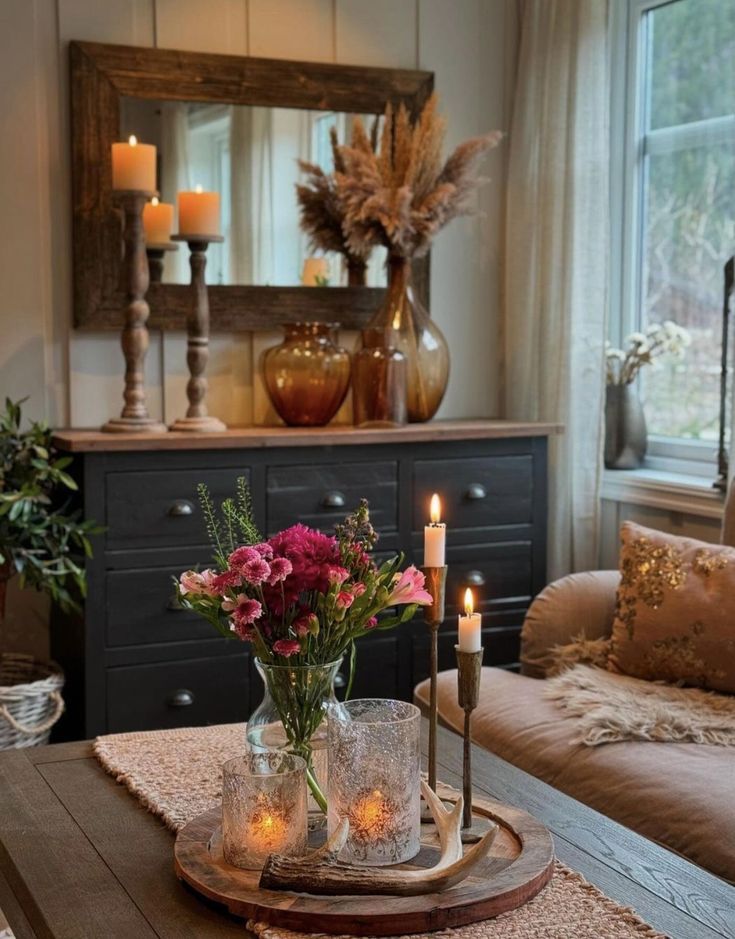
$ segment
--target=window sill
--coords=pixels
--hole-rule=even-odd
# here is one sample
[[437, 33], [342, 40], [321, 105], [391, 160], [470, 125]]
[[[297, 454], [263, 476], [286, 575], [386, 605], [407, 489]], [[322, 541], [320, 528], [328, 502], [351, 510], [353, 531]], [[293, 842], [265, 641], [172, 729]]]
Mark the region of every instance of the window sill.
[[603, 470], [601, 498], [609, 501], [654, 507], [701, 517], [721, 519], [725, 500], [723, 493], [713, 488], [711, 481], [700, 476], [663, 471], [658, 469], [643, 468], [632, 470]]

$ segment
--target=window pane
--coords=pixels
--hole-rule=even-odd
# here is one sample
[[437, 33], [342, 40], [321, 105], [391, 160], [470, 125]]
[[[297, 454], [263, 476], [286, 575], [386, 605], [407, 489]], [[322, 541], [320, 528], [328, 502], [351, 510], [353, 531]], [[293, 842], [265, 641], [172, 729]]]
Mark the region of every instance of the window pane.
[[649, 49], [651, 65], [650, 106], [650, 128], [657, 128], [680, 124], [733, 113], [735, 106], [735, 0], [676, 0], [649, 13], [647, 17], [652, 39]]
[[689, 330], [693, 340], [682, 361], [659, 360], [660, 366], [644, 369], [644, 393], [649, 428], [652, 433], [698, 439], [715, 439], [718, 431], [721, 317], [723, 286], [723, 266], [735, 248], [735, 159], [731, 145], [717, 144], [649, 157], [645, 198], [645, 220], [643, 326], [670, 319]]

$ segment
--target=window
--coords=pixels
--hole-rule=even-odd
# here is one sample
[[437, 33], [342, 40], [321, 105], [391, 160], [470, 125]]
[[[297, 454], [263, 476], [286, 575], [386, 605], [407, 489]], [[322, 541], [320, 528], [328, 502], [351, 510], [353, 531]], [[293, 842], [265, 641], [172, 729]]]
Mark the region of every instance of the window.
[[619, 265], [621, 278], [617, 294], [620, 313], [613, 337], [619, 342], [627, 333], [669, 319], [688, 329], [693, 341], [683, 361], [660, 360], [659, 367], [643, 369], [641, 385], [654, 455], [709, 458], [718, 434], [723, 280], [723, 265], [735, 251], [735, 2], [731, 0], [628, 0], [628, 21], [617, 31], [626, 37], [627, 46], [616, 59], [625, 66], [626, 84], [619, 69], [613, 72], [613, 86], [628, 86], [614, 105], [613, 140], [621, 144], [617, 192], [621, 194]]

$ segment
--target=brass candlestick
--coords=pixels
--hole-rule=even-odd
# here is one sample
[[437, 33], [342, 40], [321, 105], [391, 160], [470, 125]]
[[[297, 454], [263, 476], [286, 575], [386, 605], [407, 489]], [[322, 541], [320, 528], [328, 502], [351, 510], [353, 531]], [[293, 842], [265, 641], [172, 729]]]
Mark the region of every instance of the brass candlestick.
[[438, 632], [445, 615], [445, 593], [447, 573], [447, 566], [422, 568], [425, 578], [425, 588], [432, 595], [433, 604], [424, 608], [424, 619], [430, 630], [430, 681], [428, 782], [431, 789], [436, 792], [437, 699], [438, 645]]
[[209, 353], [209, 311], [207, 287], [205, 278], [206, 252], [209, 243], [224, 241], [223, 237], [218, 235], [187, 235], [172, 235], [173, 241], [187, 241], [190, 251], [191, 285], [191, 304], [187, 322], [187, 360], [190, 376], [187, 386], [188, 409], [185, 417], [177, 419], [172, 426], [171, 430], [201, 433], [224, 431], [227, 426], [217, 418], [209, 415], [206, 406], [207, 381], [205, 374]]
[[163, 272], [165, 251], [178, 251], [178, 245], [172, 242], [163, 242], [161, 243], [146, 243], [146, 253], [148, 260], [150, 283], [161, 283]]
[[120, 417], [109, 421], [102, 427], [103, 431], [113, 433], [138, 432], [165, 432], [167, 427], [149, 416], [146, 405], [144, 381], [144, 363], [149, 341], [149, 336], [146, 324], [149, 316], [149, 307], [145, 299], [149, 284], [148, 262], [146, 257], [142, 214], [145, 203], [156, 193], [143, 190], [118, 190], [112, 195], [121, 204], [124, 214], [124, 262], [127, 304], [121, 342], [126, 365], [125, 373], [124, 404]]
[[462, 840], [464, 844], [480, 841], [483, 832], [473, 823], [472, 802], [471, 745], [471, 714], [478, 704], [483, 654], [482, 648], [476, 652], [461, 652], [459, 646], [455, 646], [458, 668], [458, 702], [464, 711], [463, 754], [463, 801]]

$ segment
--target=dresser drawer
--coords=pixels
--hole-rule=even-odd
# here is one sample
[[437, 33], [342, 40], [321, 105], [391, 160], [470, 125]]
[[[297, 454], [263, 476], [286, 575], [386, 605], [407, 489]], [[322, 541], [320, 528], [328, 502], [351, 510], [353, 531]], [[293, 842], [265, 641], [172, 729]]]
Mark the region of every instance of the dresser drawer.
[[248, 669], [249, 651], [242, 654], [107, 669], [107, 732], [118, 732], [244, 721], [248, 715]]
[[461, 529], [478, 528], [516, 524], [529, 524], [532, 520], [533, 476], [533, 457], [529, 455], [513, 456], [494, 456], [449, 459], [416, 460], [414, 465], [413, 531], [421, 531], [428, 520], [430, 499], [433, 492], [438, 491], [442, 498], [442, 520], [446, 522], [450, 533]]
[[184, 568], [179, 566], [138, 570], [109, 571], [106, 575], [106, 644], [108, 648], [214, 638], [217, 634], [213, 627], [198, 616], [182, 608], [177, 601], [173, 581]]
[[208, 538], [197, 495], [197, 485], [202, 482], [208, 486], [215, 504], [235, 495], [236, 479], [242, 475], [249, 480], [249, 470], [241, 468], [109, 473], [106, 478], [107, 500], [107, 547], [112, 548], [171, 546], [207, 544]]
[[367, 498], [370, 504], [371, 522], [380, 533], [397, 532], [398, 522], [397, 486], [398, 482], [397, 464], [392, 461], [359, 463], [321, 464], [269, 467], [267, 473], [267, 531], [271, 534], [299, 522], [331, 533], [333, 526], [358, 506], [361, 498]]
[[447, 552], [448, 570], [446, 592], [446, 607], [453, 613], [464, 607], [464, 594], [468, 587], [472, 589], [476, 611], [487, 612], [492, 601], [507, 598], [517, 598], [520, 602], [530, 601], [533, 591], [532, 543], [528, 541], [490, 543], [461, 547], [448, 547]]

